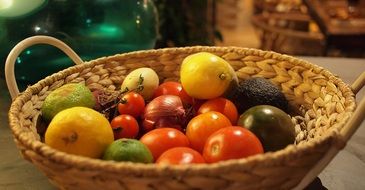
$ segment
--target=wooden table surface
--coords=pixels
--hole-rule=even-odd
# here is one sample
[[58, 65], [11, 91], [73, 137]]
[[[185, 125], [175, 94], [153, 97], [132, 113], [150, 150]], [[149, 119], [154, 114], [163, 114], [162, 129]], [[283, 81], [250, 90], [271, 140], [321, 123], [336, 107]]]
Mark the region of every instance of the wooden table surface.
[[[14, 143], [8, 124], [7, 112], [10, 106], [10, 97], [4, 79], [0, 79], [0, 155], [0, 190], [51, 190], [56, 188], [50, 184], [45, 176], [34, 166], [22, 158]], [[360, 127], [348, 143], [346, 147], [337, 155], [319, 176], [324, 186], [331, 190], [341, 190], [345, 189], [354, 190], [365, 190], [365, 122], [364, 121]], [[328, 69], [333, 73], [337, 75], [347, 83], [351, 84], [360, 73], [365, 72], [365, 59], [330, 58], [312, 57], [301, 57], [301, 58]], [[365, 89], [362, 89], [357, 96], [357, 100], [365, 96]]]

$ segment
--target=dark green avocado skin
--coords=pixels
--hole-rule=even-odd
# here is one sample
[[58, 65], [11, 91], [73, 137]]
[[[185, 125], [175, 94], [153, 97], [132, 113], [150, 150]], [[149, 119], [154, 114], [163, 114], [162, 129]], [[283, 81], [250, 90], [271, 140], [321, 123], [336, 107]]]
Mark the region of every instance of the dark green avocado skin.
[[254, 106], [259, 105], [269, 105], [274, 106], [288, 113], [288, 102], [283, 94], [278, 87], [273, 84], [268, 80], [264, 78], [251, 78], [240, 82], [237, 87], [227, 94], [227, 98], [231, 100], [236, 106], [238, 111], [240, 114], [244, 112], [248, 109]]

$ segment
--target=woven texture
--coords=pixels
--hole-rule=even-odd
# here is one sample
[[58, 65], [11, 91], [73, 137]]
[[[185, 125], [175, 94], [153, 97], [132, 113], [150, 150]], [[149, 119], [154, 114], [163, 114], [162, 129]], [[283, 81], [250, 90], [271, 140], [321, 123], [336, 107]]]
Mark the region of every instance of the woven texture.
[[[310, 168], [327, 152], [331, 145], [341, 146], [345, 144], [339, 139], [339, 131], [355, 109], [355, 102], [354, 95], [348, 86], [335, 76], [326, 70], [322, 68], [290, 56], [260, 50], [232, 47], [198, 47], [175, 48], [134, 52], [100, 58], [81, 65], [74, 66], [50, 76], [30, 87], [12, 102], [9, 114], [10, 125], [17, 145], [25, 159], [29, 160], [48, 176], [51, 182], [62, 189], [169, 189], [289, 189], [297, 185]], [[67, 83], [84, 83], [91, 89], [103, 88], [118, 89], [123, 81], [124, 77], [131, 71], [140, 67], [150, 67], [158, 73], [161, 81], [178, 80], [179, 76], [180, 65], [186, 56], [201, 51], [210, 52], [222, 57], [232, 65], [241, 81], [250, 77], [263, 77], [268, 79], [280, 88], [293, 107], [299, 109], [299, 115], [292, 117], [297, 132], [296, 143], [282, 150], [253, 156], [246, 159], [231, 160], [213, 164], [182, 166], [159, 166], [152, 164], [117, 163], [110, 161], [105, 161], [67, 154], [53, 149], [42, 143], [42, 127], [37, 124], [37, 119], [40, 113], [40, 108], [46, 96], [53, 90]]]

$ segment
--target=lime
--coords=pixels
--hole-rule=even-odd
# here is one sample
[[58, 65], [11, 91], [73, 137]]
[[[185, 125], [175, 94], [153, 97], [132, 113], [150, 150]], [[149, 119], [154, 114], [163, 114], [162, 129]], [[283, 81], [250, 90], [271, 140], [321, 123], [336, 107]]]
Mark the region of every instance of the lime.
[[232, 85], [232, 81], [233, 82], [237, 83], [237, 77], [233, 69], [229, 63], [220, 57], [210, 53], [204, 52], [194, 54], [190, 55], [184, 59], [181, 66], [180, 75], [181, 83], [185, 91], [191, 96], [195, 98], [202, 99], [210, 99], [218, 97], [224, 94], [228, 88]]
[[65, 109], [56, 114], [50, 123], [45, 134], [45, 144], [46, 144], [58, 150], [69, 153], [94, 158], [100, 158], [105, 150], [114, 140], [113, 131], [107, 119], [100, 113], [90, 108], [82, 107], [74, 107]]
[[83, 84], [79, 83], [70, 83], [62, 86], [53, 91], [47, 96], [42, 105], [41, 110], [42, 116], [46, 121], [50, 121], [59, 111], [76, 106], [79, 106], [92, 108], [95, 104], [95, 100], [93, 95], [89, 88]]
[[143, 163], [151, 163], [153, 162], [153, 158], [152, 154], [148, 148], [144, 144], [139, 141], [135, 139], [131, 139], [124, 138], [116, 140], [111, 144], [110, 144], [106, 150], [105, 150], [103, 158], [105, 160], [126, 161], [136, 162]]

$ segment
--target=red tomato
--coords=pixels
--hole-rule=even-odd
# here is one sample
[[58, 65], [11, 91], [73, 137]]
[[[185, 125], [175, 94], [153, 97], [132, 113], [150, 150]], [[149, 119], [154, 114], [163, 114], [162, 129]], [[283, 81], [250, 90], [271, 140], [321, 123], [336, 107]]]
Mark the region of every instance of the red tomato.
[[121, 138], [134, 138], [138, 135], [139, 129], [138, 123], [136, 119], [133, 116], [124, 114], [122, 115], [116, 116], [111, 122], [111, 126], [113, 130], [114, 134], [114, 138], [115, 140]]
[[213, 111], [211, 111], [199, 115], [190, 120], [187, 126], [186, 132], [186, 136], [187, 136], [190, 142], [192, 148], [200, 152], [202, 152], [206, 139], [214, 132], [222, 128], [227, 127], [232, 125], [229, 119], [221, 113]]
[[252, 155], [259, 154], [264, 152], [262, 145], [258, 138], [249, 130], [243, 127], [235, 126], [223, 128], [215, 132], [207, 139], [203, 152], [203, 156], [207, 163], [211, 163], [225, 160], [234, 159], [244, 158]]
[[201, 154], [195, 150], [187, 147], [176, 147], [174, 148], [168, 149], [168, 150], [161, 154], [157, 161], [155, 162], [158, 164], [168, 164], [172, 165], [189, 164], [205, 163], [205, 161]]
[[191, 105], [193, 104], [193, 98], [188, 95], [183, 88], [180, 82], [168, 81], [159, 85], [157, 89], [155, 90], [153, 98], [163, 95], [174, 95], [179, 96], [181, 100], [184, 104]]
[[157, 128], [159, 129], [154, 129], [143, 135], [140, 139], [140, 141], [148, 147], [152, 154], [154, 158], [154, 160], [157, 160], [160, 155], [167, 150], [174, 147], [188, 147], [189, 145], [189, 141], [185, 134], [178, 130], [173, 128]]
[[123, 96], [120, 103], [118, 105], [118, 110], [120, 114], [128, 114], [133, 116], [134, 117], [138, 117], [143, 113], [145, 106], [145, 102], [142, 96], [139, 94], [135, 92], [129, 92]]
[[221, 98], [217, 98], [208, 100], [201, 105], [198, 111], [198, 114], [205, 113], [209, 111], [215, 111], [219, 112], [223, 114], [229, 118], [232, 124], [235, 125], [237, 122], [238, 116], [238, 112], [236, 107], [233, 102], [225, 98], [219, 97]]

